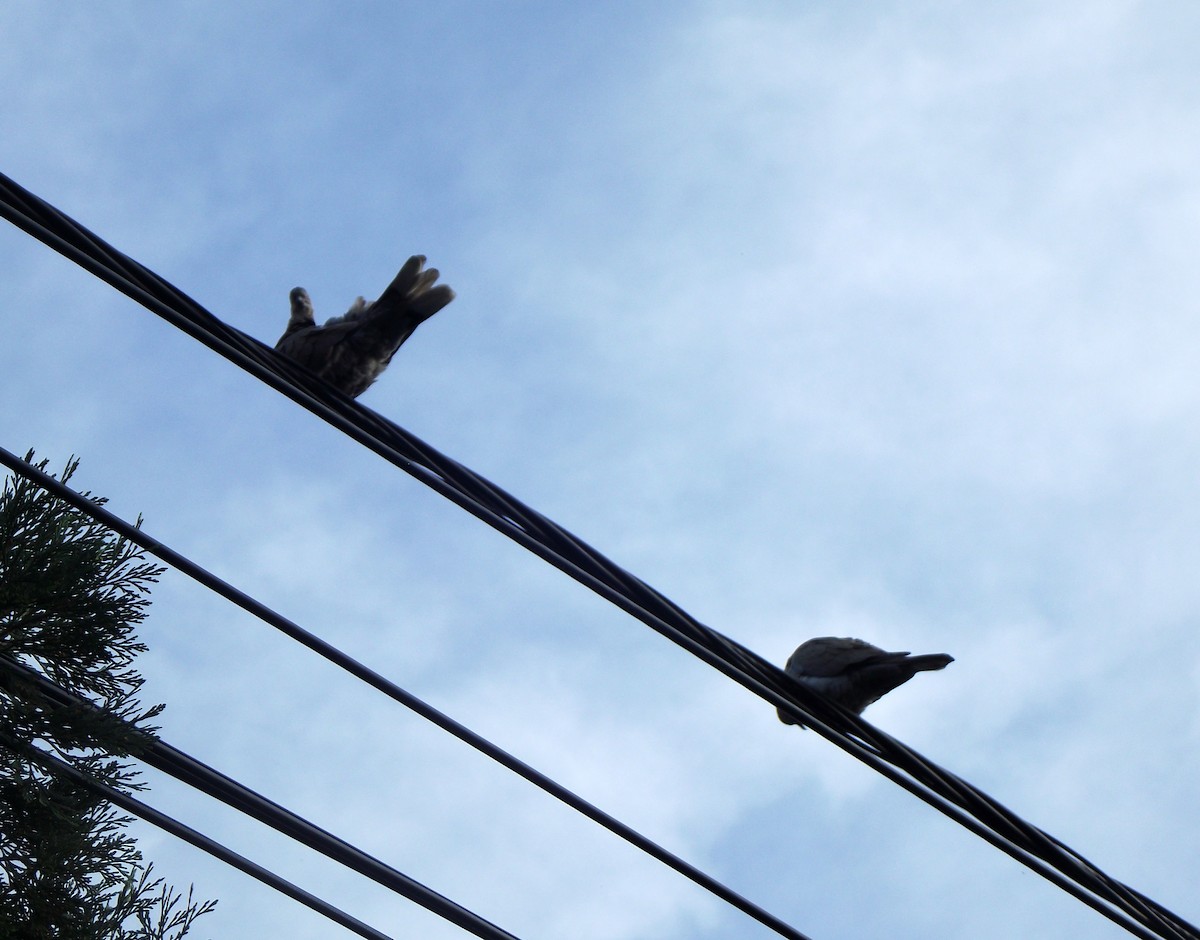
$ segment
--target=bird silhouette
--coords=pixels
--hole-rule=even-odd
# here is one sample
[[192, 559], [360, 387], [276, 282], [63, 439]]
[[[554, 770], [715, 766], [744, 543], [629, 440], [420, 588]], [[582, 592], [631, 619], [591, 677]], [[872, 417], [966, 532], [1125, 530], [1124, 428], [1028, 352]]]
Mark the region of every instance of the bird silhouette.
[[290, 293], [291, 313], [286, 330], [275, 345], [276, 349], [353, 398], [363, 393], [387, 367], [396, 351], [420, 325], [452, 301], [456, 294], [446, 285], [434, 285], [440, 273], [434, 267], [424, 271], [425, 256], [415, 255], [408, 260], [378, 299], [370, 304], [360, 296], [345, 314], [330, 319], [322, 325], [316, 325], [312, 302], [303, 287], [294, 288]]
[[[785, 671], [797, 681], [857, 714], [884, 695], [912, 678], [918, 672], [944, 669], [954, 659], [946, 654], [928, 654], [913, 656], [908, 652], [888, 652], [860, 639], [831, 637], [819, 637], [807, 641], [799, 646], [787, 661]], [[783, 724], [804, 724], [780, 708], [776, 711]]]

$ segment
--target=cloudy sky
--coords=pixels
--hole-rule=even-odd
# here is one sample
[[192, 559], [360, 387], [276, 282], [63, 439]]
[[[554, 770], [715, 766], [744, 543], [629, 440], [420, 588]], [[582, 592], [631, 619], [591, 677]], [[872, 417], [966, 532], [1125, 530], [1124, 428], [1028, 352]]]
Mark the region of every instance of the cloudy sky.
[[[854, 635], [893, 648], [953, 653], [957, 662], [878, 703], [866, 716], [1181, 915], [1195, 920], [1200, 723], [1200, 376], [1200, 264], [1200, 7], [1180, 2], [606, 2], [285, 3], [48, 5], [16, 0], [0, 7], [1, 170], [181, 288], [224, 320], [270, 343], [283, 331], [290, 287], [305, 285], [322, 317], [383, 289], [408, 254], [425, 252], [460, 296], [420, 330], [363, 402], [553, 517], [707, 623], [779, 662], [811, 635]], [[818, 939], [1120, 937], [1127, 934], [815, 736], [778, 724], [773, 709], [7, 223], [0, 225], [0, 445], [83, 466], [76, 480], [157, 537], [378, 670]], [[166, 575], [144, 628], [146, 701], [164, 701], [163, 737], [523, 937], [536, 938], [761, 938], [769, 931], [177, 574]], [[461, 937], [463, 932], [150, 772], [150, 801], [394, 936]], [[142, 848], [169, 880], [221, 901], [201, 937], [345, 937], [340, 928], [170, 837], [145, 829]]]

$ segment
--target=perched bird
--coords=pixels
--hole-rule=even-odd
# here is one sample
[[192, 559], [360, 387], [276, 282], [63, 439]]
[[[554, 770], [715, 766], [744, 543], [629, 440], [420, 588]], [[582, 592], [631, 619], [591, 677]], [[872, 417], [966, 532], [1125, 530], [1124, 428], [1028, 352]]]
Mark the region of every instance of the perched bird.
[[[798, 647], [788, 660], [784, 670], [797, 681], [857, 714], [884, 695], [912, 678], [917, 672], [942, 669], [954, 660], [948, 654], [931, 654], [912, 656], [907, 652], [889, 652], [859, 639], [831, 637], [819, 637], [807, 641]], [[804, 724], [778, 708], [778, 718], [785, 724]]]
[[365, 391], [387, 367], [395, 353], [421, 323], [431, 317], [454, 299], [455, 293], [446, 285], [435, 285], [439, 272], [435, 269], [423, 270], [425, 256], [417, 255], [409, 258], [379, 299], [369, 304], [360, 296], [347, 312], [318, 326], [315, 322], [312, 302], [304, 288], [298, 287], [290, 292], [291, 314], [287, 328], [275, 346], [276, 350], [297, 362], [353, 398]]

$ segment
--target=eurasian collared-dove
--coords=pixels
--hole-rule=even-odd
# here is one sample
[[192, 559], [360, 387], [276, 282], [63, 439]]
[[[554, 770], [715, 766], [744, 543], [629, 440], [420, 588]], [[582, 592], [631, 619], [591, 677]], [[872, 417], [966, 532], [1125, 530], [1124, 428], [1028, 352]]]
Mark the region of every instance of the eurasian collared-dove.
[[[807, 641], [798, 647], [788, 660], [785, 669], [788, 674], [809, 688], [826, 696], [858, 714], [882, 696], [909, 680], [919, 671], [941, 670], [954, 660], [948, 654], [929, 654], [912, 656], [907, 652], [889, 652], [859, 639], [831, 637], [819, 637]], [[778, 718], [786, 724], [804, 724], [777, 708]]]
[[286, 330], [275, 346], [276, 350], [294, 360], [351, 397], [356, 397], [366, 390], [386, 368], [396, 351], [419, 325], [453, 300], [454, 292], [446, 285], [435, 285], [439, 272], [435, 269], [423, 270], [425, 257], [417, 254], [408, 260], [377, 301], [369, 304], [360, 296], [347, 312], [319, 326], [315, 323], [313, 306], [307, 292], [299, 286], [290, 292], [291, 316]]

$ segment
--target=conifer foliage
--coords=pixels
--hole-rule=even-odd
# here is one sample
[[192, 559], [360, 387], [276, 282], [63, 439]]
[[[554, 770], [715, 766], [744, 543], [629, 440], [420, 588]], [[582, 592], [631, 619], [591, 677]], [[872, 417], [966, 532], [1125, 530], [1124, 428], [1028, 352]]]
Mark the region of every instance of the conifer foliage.
[[[163, 706], [143, 707], [136, 698], [143, 681], [133, 662], [145, 648], [134, 632], [146, 615], [149, 588], [164, 570], [147, 561], [142, 550], [19, 476], [5, 481], [0, 500], [0, 937], [10, 940], [179, 940], [216, 902], [193, 902], [190, 888], [186, 898], [155, 876], [126, 829], [131, 820], [94, 792], [43, 768], [37, 754], [52, 753], [100, 783], [128, 792], [145, 788], [127, 758], [136, 754], [139, 736], [128, 729], [154, 733], [151, 722]], [[59, 686], [96, 704], [100, 710], [67, 711], [53, 704], [22, 679], [14, 664], [36, 670]], [[79, 464], [72, 458], [60, 477], [67, 482]]]

